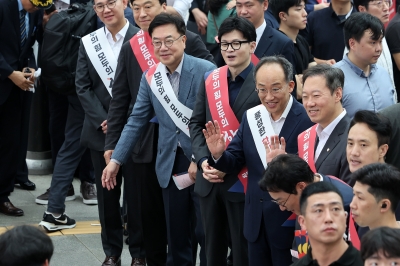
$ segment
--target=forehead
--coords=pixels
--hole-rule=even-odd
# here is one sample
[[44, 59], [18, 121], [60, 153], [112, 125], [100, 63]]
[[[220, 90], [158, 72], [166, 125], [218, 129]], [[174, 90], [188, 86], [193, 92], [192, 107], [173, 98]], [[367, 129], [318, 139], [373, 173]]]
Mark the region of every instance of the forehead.
[[156, 4], [160, 2], [157, 0], [133, 0], [132, 3], [133, 6], [140, 6], [148, 4]]
[[243, 5], [250, 4], [254, 4], [258, 3], [262, 4], [257, 0], [237, 0], [236, 3], [237, 4]]
[[322, 76], [318, 75], [319, 76], [312, 76], [307, 78], [304, 84], [303, 89], [303, 93], [311, 93], [316, 91], [321, 92], [330, 92], [329, 88], [326, 85], [326, 78]]
[[278, 191], [280, 192], [269, 192], [270, 196], [275, 200], [278, 200], [285, 199], [288, 195], [289, 194], [283, 191]]
[[307, 209], [309, 210], [315, 207], [316, 206], [321, 206], [319, 205], [328, 206], [333, 204], [337, 204], [338, 202], [342, 204], [342, 200], [340, 196], [337, 193], [333, 192], [323, 192], [325, 193], [320, 193], [309, 196], [307, 200]]
[[353, 188], [354, 192], [356, 193], [371, 194], [368, 191], [368, 190], [370, 187], [369, 185], [361, 183], [362, 182], [357, 181], [356, 182]]
[[[374, 34], [371, 29], [368, 29], [364, 31], [362, 38], [365, 39], [372, 39], [372, 38]], [[381, 34], [380, 38], [383, 38], [383, 32], [381, 32]]]
[[356, 123], [350, 130], [348, 136], [349, 139], [356, 141], [360, 141], [377, 142], [378, 140], [377, 133], [369, 128], [367, 124], [365, 123]]
[[281, 65], [280, 65], [276, 63], [266, 63], [259, 68], [256, 74], [256, 85], [257, 83], [270, 84], [281, 83], [285, 83], [285, 78], [284, 71]]
[[152, 34], [152, 38], [162, 39], [167, 38], [177, 38], [179, 33], [175, 25], [176, 24], [163, 24], [165, 25], [161, 25], [154, 28]]
[[226, 41], [239, 40], [244, 40], [243, 33], [237, 30], [233, 30], [233, 31], [226, 33], [221, 36], [221, 41]]

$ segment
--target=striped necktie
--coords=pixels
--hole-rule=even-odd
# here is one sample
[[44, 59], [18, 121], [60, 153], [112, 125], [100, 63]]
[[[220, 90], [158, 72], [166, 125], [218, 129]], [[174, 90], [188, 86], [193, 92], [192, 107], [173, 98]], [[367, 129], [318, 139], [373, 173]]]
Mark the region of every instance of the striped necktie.
[[25, 46], [27, 35], [26, 28], [26, 24], [25, 20], [26, 12], [24, 9], [20, 11], [20, 24], [21, 44], [21, 48]]
[[177, 97], [178, 97], [179, 89], [179, 73], [175, 71], [175, 72], [171, 74], [167, 72], [167, 76], [170, 82], [174, 92]]

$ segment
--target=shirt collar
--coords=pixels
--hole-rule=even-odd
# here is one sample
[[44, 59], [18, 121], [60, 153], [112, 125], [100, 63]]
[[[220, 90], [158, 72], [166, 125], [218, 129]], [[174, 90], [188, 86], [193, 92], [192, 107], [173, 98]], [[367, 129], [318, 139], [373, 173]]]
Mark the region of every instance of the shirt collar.
[[70, 0], [58, 0], [64, 3], [69, 5], [70, 4]]
[[[244, 80], [246, 79], [249, 73], [252, 69], [254, 65], [253, 64], [251, 61], [250, 64], [237, 76], [240, 77]], [[231, 73], [228, 67], [228, 75], [227, 73], [228, 79], [231, 77]]]
[[[290, 96], [288, 103], [284, 111], [279, 119], [273, 121], [277, 122], [282, 119], [286, 119], [289, 112], [293, 104], [293, 98], [294, 97]], [[273, 119], [270, 113], [269, 114], [271, 119], [273, 120]]]
[[[348, 266], [353, 265], [357, 258], [357, 256], [360, 256], [359, 252], [353, 247], [351, 242], [345, 242], [348, 244], [348, 248], [346, 250], [339, 259], [331, 264], [329, 265], [344, 265]], [[314, 260], [312, 256], [312, 247], [310, 246], [308, 251], [306, 255], [301, 259], [305, 262], [301, 265], [319, 265], [313, 263]]]
[[182, 68], [184, 59], [184, 55], [183, 53], [182, 59], [179, 64], [175, 71], [172, 73], [170, 73], [167, 67], [168, 66], [164, 66], [166, 67], [166, 73], [168, 73], [172, 74], [176, 72], [180, 75], [181, 75]]
[[333, 131], [337, 125], [346, 114], [347, 113], [345, 109], [344, 108], [340, 115], [335, 118], [329, 125], [324, 128], [323, 129], [319, 123], [316, 128], [316, 132], [319, 138], [321, 138], [321, 135], [325, 135], [330, 136]]
[[261, 26], [259, 26], [256, 30], [256, 36], [257, 34], [256, 41], [256, 45], [258, 44], [259, 40], [260, 40], [263, 33], [267, 26], [265, 19], [264, 20]]
[[20, 12], [21, 11], [23, 10], [23, 6], [22, 5], [21, 0], [16, 1], [18, 2], [18, 6]]
[[[352, 63], [348, 57], [348, 54], [346, 54], [345, 56], [344, 54], [343, 61], [346, 62], [348, 65], [349, 63], [350, 68], [355, 72], [357, 76], [363, 77], [367, 77], [366, 76], [363, 70], [359, 68], [359, 67]], [[369, 75], [373, 74], [376, 70], [376, 64], [371, 64], [370, 74]]]
[[[126, 23], [122, 29], [117, 33], [115, 37], [116, 37], [116, 41], [119, 41], [121, 37], [122, 38], [125, 38], [126, 33], [129, 27], [130, 22], [129, 24], [128, 20], [124, 19], [126, 20]], [[112, 40], [112, 35], [110, 31], [108, 30], [106, 26], [105, 27], [105, 31], [107, 39], [109, 37], [111, 37]]]
[[[350, 10], [346, 15], [344, 20], [342, 21], [340, 21], [340, 23], [345, 22], [343, 21], [347, 20], [348, 17], [352, 14], [354, 6], [353, 7], [353, 3], [352, 2], [352, 6]], [[335, 16], [338, 17], [338, 16], [335, 11], [334, 11], [332, 7], [332, 3], [331, 3], [328, 8], [329, 8], [331, 12], [331, 16]]]

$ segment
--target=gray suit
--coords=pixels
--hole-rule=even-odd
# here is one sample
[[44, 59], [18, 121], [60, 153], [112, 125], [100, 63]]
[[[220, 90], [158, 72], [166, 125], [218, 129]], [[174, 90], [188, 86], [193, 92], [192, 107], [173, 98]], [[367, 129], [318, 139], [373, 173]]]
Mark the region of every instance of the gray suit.
[[350, 173], [346, 155], [347, 138], [348, 134], [348, 128], [350, 123], [350, 119], [346, 114], [340, 121], [332, 132], [327, 141], [322, 149], [320, 154], [315, 164], [317, 172], [326, 175], [331, 175], [336, 177], [350, 184]]
[[[194, 208], [196, 212], [196, 238], [202, 247], [204, 243], [204, 235], [200, 218], [198, 200], [193, 191], [193, 186], [178, 191], [170, 175], [187, 171], [192, 153], [190, 138], [176, 126], [151, 90], [144, 73], [142, 77], [138, 94], [131, 114], [114, 151], [112, 158], [124, 163], [128, 160], [137, 141], [145, 126], [152, 117], [154, 110], [159, 122], [159, 133], [156, 164], [156, 170], [158, 181], [162, 189], [169, 245], [167, 263], [169, 265], [193, 265], [196, 255], [192, 247], [191, 235], [193, 230], [191, 223]], [[193, 110], [198, 89], [203, 81], [204, 73], [216, 68], [212, 63], [185, 54], [180, 77], [178, 100], [186, 106]], [[202, 257], [201, 264], [205, 263]], [[177, 148], [179, 143], [181, 148]]]
[[[110, 95], [89, 58], [85, 48], [81, 43], [79, 51], [76, 75], [76, 88], [78, 97], [85, 112], [85, 116], [81, 136], [81, 145], [90, 148], [95, 174], [100, 222], [102, 226], [102, 231], [101, 235], [103, 248], [106, 256], [120, 256], [123, 248], [123, 230], [120, 219], [121, 216], [119, 203], [120, 195], [120, 188], [109, 191], [101, 186], [101, 178], [102, 172], [106, 165], [103, 157], [105, 140], [105, 134], [102, 132], [100, 124], [107, 119], [107, 115], [111, 99]], [[129, 208], [127, 208], [128, 218], [128, 231], [130, 235], [129, 248], [132, 257], [145, 257], [145, 253], [136, 247], [142, 242], [141, 238], [137, 239], [138, 231], [134, 225], [135, 217], [133, 210], [132, 203], [134, 195], [128, 193], [126, 197]], [[123, 41], [126, 42], [140, 30], [130, 24]], [[134, 186], [132, 179], [125, 179], [125, 187], [129, 188]], [[118, 176], [118, 180], [121, 181], [121, 172]]]

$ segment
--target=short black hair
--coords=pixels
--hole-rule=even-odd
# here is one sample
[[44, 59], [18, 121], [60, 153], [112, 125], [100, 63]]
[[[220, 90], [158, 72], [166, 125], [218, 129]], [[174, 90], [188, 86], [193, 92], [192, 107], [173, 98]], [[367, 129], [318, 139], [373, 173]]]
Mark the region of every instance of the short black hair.
[[400, 229], [396, 228], [383, 227], [379, 227], [370, 231], [369, 231], [362, 237], [361, 242], [361, 256], [364, 261], [369, 258], [378, 253], [378, 252], [382, 252], [386, 258], [391, 258], [400, 257]]
[[242, 33], [243, 37], [248, 41], [255, 42], [257, 37], [256, 30], [254, 26], [251, 22], [244, 18], [236, 16], [232, 17], [229, 17], [224, 20], [220, 26], [218, 32], [218, 40], [221, 41], [222, 36], [227, 33], [229, 33], [235, 30], [236, 30]]
[[[158, 0], [161, 6], [162, 5], [167, 2], [166, 1], [166, 0]], [[132, 5], [133, 5], [133, 4], [135, 0], [129, 0]]]
[[265, 65], [277, 64], [281, 66], [283, 70], [284, 74], [285, 80], [288, 83], [292, 80], [293, 76], [293, 67], [292, 65], [284, 56], [280, 55], [277, 55], [273, 56], [269, 56], [261, 58], [255, 67], [253, 74], [254, 81], [256, 78], [257, 73], [262, 66]]
[[368, 128], [376, 133], [378, 141], [378, 147], [384, 144], [390, 144], [390, 141], [392, 133], [392, 127], [389, 119], [383, 115], [372, 111], [366, 110], [360, 110], [355, 113], [354, 117], [351, 122], [349, 127], [349, 131], [355, 124], [360, 123], [365, 123], [368, 127]]
[[306, 80], [311, 77], [320, 76], [324, 78], [325, 78], [326, 83], [326, 87], [330, 90], [332, 96], [334, 92], [335, 92], [337, 88], [341, 87], [343, 90], [344, 84], [344, 75], [343, 71], [339, 68], [333, 67], [327, 64], [318, 64], [318, 65], [310, 67], [303, 72], [303, 79], [302, 77], [303, 87]]
[[394, 214], [397, 208], [400, 198], [400, 171], [395, 167], [385, 163], [374, 163], [365, 166], [352, 173], [351, 178], [353, 182], [358, 182], [365, 185], [369, 185], [368, 192], [373, 195], [377, 203], [378, 202], [383, 199], [388, 199], [391, 203], [391, 210]]
[[304, 182], [307, 184], [314, 183], [314, 174], [307, 163], [302, 159], [298, 156], [293, 154], [282, 154], [273, 159], [269, 164], [262, 178], [259, 182], [260, 188], [265, 191], [276, 192], [283, 191], [290, 194], [297, 194], [296, 185], [300, 182]]
[[300, 211], [301, 215], [305, 216], [307, 205], [307, 201], [310, 196], [317, 194], [333, 192], [339, 195], [343, 204], [344, 200], [342, 195], [338, 188], [329, 182], [316, 182], [306, 186], [302, 193], [300, 197]]
[[42, 230], [37, 227], [26, 225], [17, 226], [5, 232], [4, 234], [0, 235], [0, 265], [27, 265], [31, 266], [42, 265], [46, 260], [50, 261], [53, 253], [54, 247], [50, 237], [45, 234]]
[[372, 39], [376, 41], [383, 37], [385, 33], [384, 25], [378, 18], [370, 14], [362, 12], [357, 12], [350, 15], [346, 21], [343, 28], [344, 34], [344, 38], [346, 47], [350, 50], [349, 40], [352, 38], [359, 42], [364, 35], [365, 30], [372, 30]]
[[289, 7], [290, 8], [296, 6], [300, 6], [301, 4], [301, 2], [305, 2], [305, 0], [280, 0], [274, 2], [273, 13], [274, 17], [277, 19], [278, 23], [282, 23], [281, 22], [279, 15], [280, 12], [284, 12], [284, 13], [288, 14]]
[[185, 23], [182, 18], [183, 17], [176, 15], [172, 15], [164, 12], [154, 17], [153, 21], [150, 24], [148, 30], [150, 37], [152, 37], [152, 34], [155, 28], [161, 26], [170, 24], [175, 25], [176, 28], [179, 34], [184, 35], [186, 34], [186, 28]]

